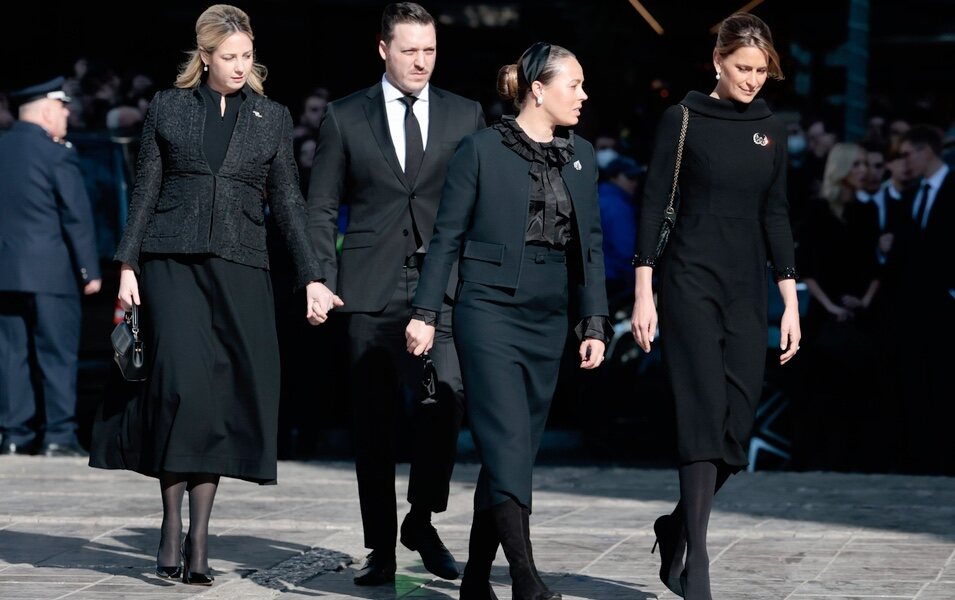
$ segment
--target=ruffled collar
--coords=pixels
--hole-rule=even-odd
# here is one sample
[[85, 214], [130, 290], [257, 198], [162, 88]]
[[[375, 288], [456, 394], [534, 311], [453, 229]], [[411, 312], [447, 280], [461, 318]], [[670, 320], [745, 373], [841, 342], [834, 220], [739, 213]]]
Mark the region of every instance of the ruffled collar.
[[767, 118], [772, 114], [764, 99], [755, 99], [749, 103], [736, 102], [729, 99], [717, 99], [709, 95], [696, 91], [690, 91], [681, 103], [694, 112], [718, 119], [747, 121], [745, 120], [758, 120]]
[[566, 137], [559, 134], [559, 129], [551, 142], [542, 143], [532, 140], [523, 130], [513, 116], [503, 116], [499, 122], [492, 127], [502, 134], [502, 143], [526, 160], [533, 162], [555, 166], [559, 168], [568, 163], [574, 155], [574, 147], [573, 143], [574, 135], [572, 130], [566, 130]]

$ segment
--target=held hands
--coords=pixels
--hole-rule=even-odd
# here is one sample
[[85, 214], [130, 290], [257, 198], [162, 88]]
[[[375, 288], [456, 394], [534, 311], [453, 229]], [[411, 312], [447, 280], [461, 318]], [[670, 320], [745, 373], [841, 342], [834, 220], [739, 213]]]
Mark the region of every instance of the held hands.
[[137, 277], [131, 266], [123, 262], [121, 269], [120, 282], [118, 294], [118, 298], [124, 311], [130, 312], [133, 304], [139, 306], [141, 303], [139, 294]]
[[434, 343], [435, 329], [434, 325], [428, 325], [423, 321], [419, 319], [411, 319], [405, 331], [407, 351], [415, 356], [420, 356], [430, 351]]
[[605, 345], [603, 341], [594, 339], [585, 339], [581, 344], [579, 350], [579, 354], [581, 358], [580, 368], [591, 370], [595, 368], [603, 362], [605, 349]]
[[800, 348], [801, 333], [799, 319], [798, 308], [786, 308], [781, 319], [780, 327], [781, 335], [780, 348], [783, 352], [780, 357], [780, 365], [784, 364], [792, 358]]
[[84, 285], [83, 292], [84, 295], [92, 295], [97, 293], [101, 290], [102, 284], [102, 279], [93, 279], [88, 282]]
[[631, 324], [631, 331], [637, 343], [644, 352], [650, 352], [657, 326], [658, 320], [657, 312], [652, 295], [646, 294], [641, 294], [636, 297], [632, 313]]
[[306, 318], [311, 325], [318, 325], [324, 323], [328, 318], [328, 313], [335, 308], [343, 306], [344, 302], [325, 285], [316, 281], [312, 281], [306, 286], [307, 308]]

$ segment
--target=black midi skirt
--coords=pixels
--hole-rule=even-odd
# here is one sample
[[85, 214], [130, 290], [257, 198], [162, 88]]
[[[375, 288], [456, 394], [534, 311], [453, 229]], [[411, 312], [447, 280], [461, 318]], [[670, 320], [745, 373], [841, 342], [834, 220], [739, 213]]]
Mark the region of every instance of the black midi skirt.
[[515, 291], [469, 282], [460, 283], [453, 315], [453, 334], [461, 365], [469, 423], [482, 464], [474, 498], [474, 510], [483, 510], [511, 499], [528, 508], [532, 509], [532, 471], [550, 410], [569, 327], [568, 306], [569, 275], [566, 252], [530, 245], [525, 248], [519, 287]]
[[210, 473], [265, 484], [276, 482], [277, 427], [280, 389], [280, 363], [269, 272], [211, 256], [164, 256], [149, 257], [142, 262], [140, 281], [141, 317], [150, 376], [140, 385], [115, 383], [94, 424], [90, 463], [91, 467], [128, 469], [155, 477], [161, 472]]

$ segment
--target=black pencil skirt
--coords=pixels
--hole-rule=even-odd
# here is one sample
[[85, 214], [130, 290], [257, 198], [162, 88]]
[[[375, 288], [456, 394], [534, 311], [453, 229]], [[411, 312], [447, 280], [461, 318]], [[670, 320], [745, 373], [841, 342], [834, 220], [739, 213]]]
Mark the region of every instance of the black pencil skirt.
[[93, 467], [127, 469], [156, 477], [160, 472], [211, 473], [266, 484], [276, 481], [277, 426], [280, 388], [280, 364], [270, 277], [266, 270], [233, 263], [215, 256], [165, 256], [149, 257], [142, 262], [140, 281], [141, 313], [149, 370], [148, 380], [133, 387], [121, 384], [111, 387], [120, 393], [110, 394], [95, 424], [90, 463]]
[[568, 274], [567, 255], [562, 251], [528, 245], [525, 252], [518, 290], [497, 288], [470, 282], [461, 282], [453, 315], [454, 338], [461, 365], [469, 423], [482, 464], [474, 500], [475, 510], [483, 510], [511, 499], [531, 509], [532, 471], [551, 406], [568, 329]]

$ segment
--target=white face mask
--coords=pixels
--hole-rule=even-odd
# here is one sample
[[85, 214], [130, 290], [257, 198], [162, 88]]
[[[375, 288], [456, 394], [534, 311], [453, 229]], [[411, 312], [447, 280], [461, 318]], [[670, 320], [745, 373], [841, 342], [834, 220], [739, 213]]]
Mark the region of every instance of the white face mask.
[[788, 135], [787, 144], [789, 154], [794, 155], [802, 154], [807, 149], [807, 141], [805, 136], [801, 134]]
[[619, 153], [611, 148], [605, 148], [596, 152], [595, 155], [598, 168], [604, 169], [615, 159], [619, 157]]

